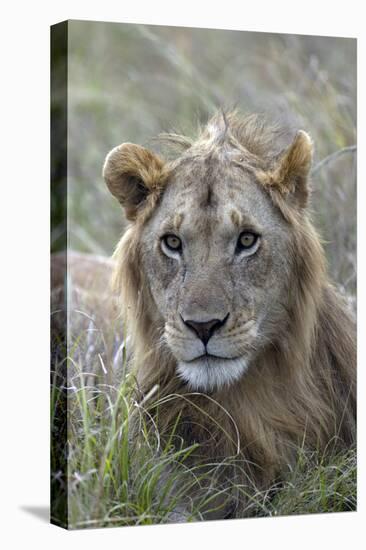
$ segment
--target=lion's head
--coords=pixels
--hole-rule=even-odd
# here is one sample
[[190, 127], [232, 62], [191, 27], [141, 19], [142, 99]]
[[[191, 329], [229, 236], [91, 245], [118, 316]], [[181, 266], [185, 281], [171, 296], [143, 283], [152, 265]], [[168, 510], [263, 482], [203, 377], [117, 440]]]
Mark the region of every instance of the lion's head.
[[[211, 121], [195, 143], [186, 145], [185, 149], [176, 161], [166, 163], [148, 150], [133, 144], [124, 144], [112, 150], [105, 163], [104, 174], [109, 189], [119, 200], [132, 224], [124, 240], [125, 246], [132, 238], [139, 264], [139, 278], [150, 294], [149, 312], [153, 326], [161, 328], [163, 340], [176, 360], [176, 370], [191, 389], [209, 392], [236, 383], [251, 366], [253, 360], [269, 343], [277, 341], [289, 327], [289, 313], [299, 290], [292, 285], [298, 269], [299, 240], [298, 232], [289, 230], [289, 225], [304, 216], [308, 193], [307, 178], [312, 158], [312, 144], [308, 135], [301, 131], [295, 134], [287, 147], [278, 151], [279, 135], [274, 129], [263, 128], [259, 118], [236, 119], [235, 115], [219, 116]], [[321, 260], [315, 271], [323, 269]]]

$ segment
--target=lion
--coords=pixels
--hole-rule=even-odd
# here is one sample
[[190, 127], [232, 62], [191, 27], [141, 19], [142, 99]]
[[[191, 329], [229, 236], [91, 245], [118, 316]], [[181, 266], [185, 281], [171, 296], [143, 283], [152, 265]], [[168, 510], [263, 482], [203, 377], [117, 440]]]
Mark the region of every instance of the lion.
[[[309, 204], [313, 143], [306, 131], [291, 132], [269, 124], [260, 116], [232, 112], [215, 114], [194, 140], [174, 134], [163, 136], [165, 142], [179, 148], [176, 157], [165, 159], [140, 145], [125, 143], [116, 147], [106, 157], [103, 172], [108, 189], [121, 205], [130, 223], [115, 250], [114, 285], [121, 298], [122, 315], [128, 325], [132, 343], [132, 363], [139, 390], [144, 397], [157, 386], [160, 406], [155, 421], [161, 432], [166, 433], [178, 422], [178, 432], [187, 444], [199, 443], [194, 460], [208, 463], [240, 456], [245, 466], [226, 474], [226, 479], [238, 475], [252, 487], [266, 489], [282, 478], [289, 465], [294, 464], [299, 446], [324, 452], [330, 448], [343, 448], [354, 444], [356, 435], [356, 346], [355, 321], [327, 274], [324, 251], [311, 219]], [[236, 502], [230, 512], [224, 507], [217, 517], [242, 517], [243, 512]]]

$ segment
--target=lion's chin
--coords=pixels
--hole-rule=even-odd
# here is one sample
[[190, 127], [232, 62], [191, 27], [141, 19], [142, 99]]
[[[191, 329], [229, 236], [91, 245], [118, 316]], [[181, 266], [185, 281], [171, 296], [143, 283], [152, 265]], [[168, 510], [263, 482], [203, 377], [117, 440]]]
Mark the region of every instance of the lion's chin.
[[248, 368], [248, 360], [244, 357], [240, 357], [232, 359], [225, 359], [212, 356], [202, 356], [197, 359], [189, 362], [179, 361], [177, 365], [177, 370], [179, 375], [190, 387], [193, 390], [209, 392], [228, 386], [239, 380]]

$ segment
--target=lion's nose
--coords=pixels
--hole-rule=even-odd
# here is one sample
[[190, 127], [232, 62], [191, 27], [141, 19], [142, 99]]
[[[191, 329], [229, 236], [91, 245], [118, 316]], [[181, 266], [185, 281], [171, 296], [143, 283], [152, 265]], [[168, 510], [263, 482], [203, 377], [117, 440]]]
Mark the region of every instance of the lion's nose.
[[216, 331], [225, 324], [228, 318], [229, 312], [222, 320], [218, 319], [214, 319], [204, 322], [200, 322], [188, 319], [189, 320], [184, 320], [182, 316], [183, 322], [190, 328], [194, 331], [200, 340], [206, 345], [211, 337], [214, 333]]

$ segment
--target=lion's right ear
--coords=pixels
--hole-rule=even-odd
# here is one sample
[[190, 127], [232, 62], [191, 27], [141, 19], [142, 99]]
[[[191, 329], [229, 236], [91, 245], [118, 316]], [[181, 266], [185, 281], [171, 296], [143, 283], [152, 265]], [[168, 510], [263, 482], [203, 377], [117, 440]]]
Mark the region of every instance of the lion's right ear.
[[116, 147], [107, 155], [103, 170], [103, 176], [110, 191], [118, 200], [126, 212], [126, 216], [129, 220], [134, 221], [140, 208], [142, 207], [149, 194], [160, 190], [163, 178], [164, 168], [164, 162], [158, 156], [141, 146], [130, 143], [125, 143]]

